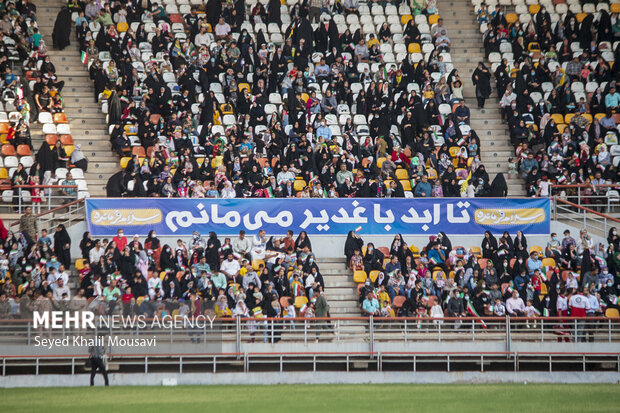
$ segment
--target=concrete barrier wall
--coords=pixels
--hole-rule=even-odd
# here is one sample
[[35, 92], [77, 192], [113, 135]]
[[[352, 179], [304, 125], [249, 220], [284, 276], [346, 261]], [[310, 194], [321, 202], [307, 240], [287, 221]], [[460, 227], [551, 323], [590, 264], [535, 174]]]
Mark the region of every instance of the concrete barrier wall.
[[[110, 374], [110, 386], [132, 386], [139, 385], [150, 386], [173, 385], [244, 385], [285, 384], [356, 384], [360, 383], [375, 384], [393, 383], [406, 384], [438, 384], [461, 383], [469, 384], [490, 383], [521, 383], [525, 384], [542, 383], [616, 383], [620, 381], [620, 373], [612, 372], [467, 372], [300, 372], [270, 373], [185, 373], [181, 374], [155, 373], [147, 374], [133, 373]], [[89, 385], [89, 375], [85, 374], [71, 375], [24, 375], [0, 377], [0, 388], [31, 387], [76, 387]], [[99, 374], [95, 380], [95, 386], [103, 385], [103, 378]]]

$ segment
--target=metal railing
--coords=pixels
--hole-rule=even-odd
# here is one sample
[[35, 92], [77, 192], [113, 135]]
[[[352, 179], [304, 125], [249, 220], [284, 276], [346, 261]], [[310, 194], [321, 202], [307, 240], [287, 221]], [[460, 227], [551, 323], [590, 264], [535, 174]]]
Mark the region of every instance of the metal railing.
[[[77, 192], [78, 185], [1, 185], [0, 190], [3, 194], [3, 202], [0, 206], [4, 209], [12, 212], [23, 213], [27, 207], [32, 207], [34, 212], [38, 213], [56, 208], [77, 199], [78, 191]], [[9, 202], [4, 196], [4, 191], [14, 191]], [[75, 195], [67, 195], [60, 193], [67, 190], [75, 190]], [[33, 195], [34, 190], [39, 191], [39, 195]]]
[[189, 325], [180, 318], [163, 320], [147, 319], [144, 324], [130, 326], [128, 322], [116, 327], [112, 325], [103, 327], [98, 331], [73, 328], [45, 329], [40, 327], [34, 328], [32, 320], [0, 320], [0, 345], [32, 345], [41, 338], [61, 339], [78, 335], [93, 337], [103, 330], [107, 336], [125, 338], [156, 338], [158, 343], [189, 344], [196, 342], [211, 343], [234, 343], [238, 352], [243, 346], [258, 343], [298, 342], [306, 344], [311, 342], [342, 343], [367, 343], [370, 351], [374, 351], [376, 343], [445, 342], [503, 342], [509, 351], [513, 342], [529, 342], [548, 343], [561, 341], [572, 342], [600, 342], [613, 343], [620, 342], [620, 318], [594, 317], [572, 317], [568, 318], [548, 317], [529, 318], [519, 317], [452, 318], [410, 317], [389, 318], [373, 317], [329, 318], [261, 318], [217, 318], [213, 323], [206, 321], [201, 324]]
[[[602, 371], [620, 372], [620, 352], [443, 352], [303, 352], [261, 353], [257, 352], [181, 354], [131, 354], [113, 353], [108, 356], [108, 367], [111, 372], [135, 373], [164, 372], [176, 373], [193, 372], [236, 372], [243, 373], [263, 371], [271, 372], [308, 371], [382, 371], [478, 371], [483, 372], [487, 370], [517, 372], [523, 369], [529, 371], [564, 371]], [[84, 365], [89, 356], [76, 354], [55, 356], [0, 355], [2, 363], [2, 376], [30, 374], [68, 374], [73, 375], [91, 371]]]
[[590, 232], [601, 236], [606, 237], [610, 228], [620, 224], [620, 219], [607, 215], [589, 208], [558, 197], [553, 197], [553, 214], [554, 220], [563, 220], [573, 224], [578, 227], [587, 229]]
[[567, 201], [576, 206], [597, 210], [604, 213], [613, 213], [620, 210], [620, 195], [613, 193], [609, 194], [609, 190], [620, 191], [620, 184], [604, 184], [600, 185], [586, 184], [554, 184], [551, 188], [551, 196], [556, 199]]
[[[61, 224], [69, 226], [76, 222], [83, 221], [85, 218], [85, 198], [82, 198], [60, 205], [48, 210], [35, 214], [39, 229], [48, 229]], [[14, 227], [19, 226], [19, 221], [16, 221], [10, 224], [10, 227]]]

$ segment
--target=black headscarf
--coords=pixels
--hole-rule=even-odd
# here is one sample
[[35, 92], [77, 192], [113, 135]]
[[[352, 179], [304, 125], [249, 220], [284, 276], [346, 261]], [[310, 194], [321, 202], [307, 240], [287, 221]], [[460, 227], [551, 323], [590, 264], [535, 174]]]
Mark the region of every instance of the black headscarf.
[[59, 12], [57, 16], [52, 34], [53, 44], [54, 48], [62, 50], [70, 44], [70, 37], [72, 25], [71, 18], [71, 13], [65, 5]]
[[504, 175], [500, 171], [495, 177], [491, 185], [490, 193], [489, 197], [507, 197], [508, 193], [508, 189], [506, 181]]
[[65, 266], [66, 269], [70, 268], [71, 262], [70, 250], [71, 240], [69, 235], [64, 225], [62, 224], [58, 225], [58, 227], [61, 230], [54, 233], [54, 252], [58, 258], [58, 261]]
[[362, 239], [355, 236], [354, 231], [349, 231], [347, 238], [345, 242], [344, 252], [347, 262], [347, 266], [351, 258], [354, 254], [354, 250], [359, 249], [361, 253], [361, 249], [364, 243]]
[[56, 155], [50, 148], [47, 142], [43, 141], [39, 150], [36, 156], [36, 161], [40, 164], [42, 174], [46, 171], [54, 171], [56, 162]]

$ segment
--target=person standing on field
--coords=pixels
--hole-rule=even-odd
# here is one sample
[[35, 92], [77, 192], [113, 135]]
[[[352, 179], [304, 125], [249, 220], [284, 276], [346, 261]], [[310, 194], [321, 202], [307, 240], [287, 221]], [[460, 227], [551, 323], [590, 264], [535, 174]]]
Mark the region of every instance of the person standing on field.
[[90, 386], [94, 386], [94, 379], [98, 370], [104, 376], [105, 386], [109, 386], [108, 373], [105, 366], [104, 362], [105, 350], [105, 346], [103, 343], [104, 337], [100, 335], [96, 337], [96, 345], [89, 346], [89, 358], [91, 366]]

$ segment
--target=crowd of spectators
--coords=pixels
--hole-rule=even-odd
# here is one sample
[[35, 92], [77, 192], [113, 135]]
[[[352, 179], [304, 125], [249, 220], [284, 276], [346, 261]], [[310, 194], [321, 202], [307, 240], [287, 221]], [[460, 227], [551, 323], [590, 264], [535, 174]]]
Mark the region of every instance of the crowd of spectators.
[[[0, 140], [1, 144], [0, 181], [14, 187], [18, 185], [62, 185], [70, 168], [74, 168], [74, 174], [80, 180], [87, 168], [87, 161], [79, 146], [74, 146], [63, 107], [62, 90], [65, 82], [58, 80], [55, 67], [48, 54], [48, 46], [39, 31], [36, 20], [36, 6], [29, 0], [2, 3], [0, 9], [0, 92], [2, 99], [0, 106]], [[21, 192], [22, 204], [31, 204], [38, 208], [49, 190], [33, 188]], [[35, 157], [30, 127], [34, 123], [40, 123], [45, 138]], [[3, 201], [18, 204], [20, 193], [16, 190], [3, 191]], [[76, 188], [66, 188], [73, 200], [77, 194]], [[84, 180], [79, 187], [86, 191], [86, 184]], [[60, 195], [70, 195], [65, 191]]]
[[577, 238], [573, 238], [569, 230], [564, 231], [563, 238], [552, 232], [546, 246], [529, 246], [526, 237], [519, 231], [513, 236], [505, 231], [499, 239], [487, 230], [479, 247], [453, 246], [445, 232], [430, 237], [428, 245], [421, 249], [407, 243], [400, 234], [395, 237], [390, 247], [376, 247], [371, 243], [366, 244], [354, 231], [350, 232], [345, 245], [345, 255], [357, 283], [362, 314], [388, 317], [401, 316], [436, 317], [476, 317], [503, 316], [524, 317], [603, 316], [608, 308], [618, 310], [620, 290], [620, 238], [615, 228], [611, 228], [606, 245], [596, 244], [586, 230], [582, 230]]
[[[89, 71], [95, 85], [95, 96], [108, 116], [112, 149], [120, 158], [121, 171], [110, 178], [107, 186], [108, 196], [209, 197], [387, 197], [492, 195], [491, 182], [480, 161], [480, 139], [468, 125], [469, 109], [461, 102], [463, 82], [451, 63], [449, 33], [437, 13], [436, 0], [416, 1], [411, 6], [378, 3], [301, 1], [284, 5], [274, 1], [264, 4], [213, 0], [202, 6], [163, 6], [155, 2], [129, 4], [96, 2], [68, 4], [75, 17], [79, 46], [89, 58]], [[501, 176], [496, 193], [507, 193]]]
[[264, 230], [247, 237], [242, 230], [237, 237], [218, 238], [212, 231], [206, 238], [195, 232], [189, 240], [178, 239], [173, 245], [163, 244], [152, 230], [144, 240], [137, 236], [129, 238], [120, 229], [114, 238], [94, 239], [86, 232], [78, 245], [82, 256], [75, 261], [76, 277], [72, 278], [71, 240], [64, 226], [60, 225], [51, 239], [45, 230], [38, 232], [37, 223], [29, 208], [20, 221], [20, 233], [0, 232], [3, 250], [0, 254], [0, 319], [14, 318], [31, 319], [33, 311], [70, 310], [74, 311], [89, 310], [99, 314], [143, 315], [148, 317], [172, 315], [189, 316], [206, 315], [220, 317], [235, 316], [261, 318], [266, 317], [329, 317], [329, 309], [324, 293], [325, 284], [309, 239], [304, 231], [294, 238], [292, 231], [284, 237], [267, 237]]
[[[487, 56], [492, 63], [503, 119], [508, 125], [516, 156], [510, 160], [511, 173], [520, 174], [525, 181], [528, 196], [550, 196], [552, 184], [568, 185], [587, 184], [581, 195], [585, 202], [603, 202], [609, 188], [599, 185], [620, 183], [618, 168], [620, 149], [618, 145], [618, 107], [620, 100], [617, 82], [619, 77], [618, 66], [613, 63], [620, 58], [620, 22], [617, 12], [610, 15], [608, 2], [583, 2], [583, 13], [573, 12], [575, 6], [581, 10], [581, 5], [547, 4], [517, 7], [517, 13], [508, 13], [505, 6], [487, 7], [484, 3], [477, 8], [478, 21], [484, 34], [484, 45]], [[555, 193], [571, 198], [577, 194], [577, 188], [560, 189]], [[614, 195], [618, 195], [617, 189], [612, 189]]]

